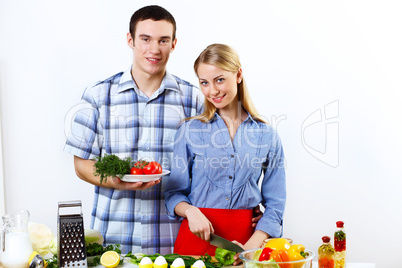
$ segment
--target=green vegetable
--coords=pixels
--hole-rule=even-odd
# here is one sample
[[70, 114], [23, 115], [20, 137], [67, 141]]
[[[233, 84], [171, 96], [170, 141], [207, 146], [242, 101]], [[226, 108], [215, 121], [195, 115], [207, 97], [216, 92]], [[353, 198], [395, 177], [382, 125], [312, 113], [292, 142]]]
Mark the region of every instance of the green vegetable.
[[215, 252], [215, 258], [224, 266], [233, 264], [234, 260], [235, 252], [231, 251], [221, 248], [218, 247]]
[[107, 177], [114, 177], [118, 176], [121, 177], [125, 174], [129, 174], [132, 166], [132, 158], [128, 157], [124, 159], [120, 159], [117, 155], [108, 155], [96, 157], [97, 162], [95, 162], [95, 170], [94, 175], [99, 176], [101, 185], [103, 181], [107, 182]]

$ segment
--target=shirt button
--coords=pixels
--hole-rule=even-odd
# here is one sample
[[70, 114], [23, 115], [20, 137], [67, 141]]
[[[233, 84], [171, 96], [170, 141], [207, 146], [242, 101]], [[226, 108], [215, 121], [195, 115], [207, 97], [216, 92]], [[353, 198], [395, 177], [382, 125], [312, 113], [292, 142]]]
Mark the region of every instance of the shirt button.
[[229, 176], [229, 179], [232, 179], [232, 176]]
[[231, 157], [233, 158], [234, 156], [232, 153]]
[[229, 200], [229, 197], [226, 197], [226, 200]]

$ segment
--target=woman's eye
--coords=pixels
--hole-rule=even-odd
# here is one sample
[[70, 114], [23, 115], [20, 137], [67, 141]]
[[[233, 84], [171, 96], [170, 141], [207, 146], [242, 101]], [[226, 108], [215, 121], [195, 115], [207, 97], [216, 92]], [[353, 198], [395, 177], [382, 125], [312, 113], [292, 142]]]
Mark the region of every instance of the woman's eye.
[[218, 81], [216, 82], [220, 83], [224, 81], [224, 79], [222, 78], [220, 78], [216, 80]]
[[202, 85], [205, 86], [209, 83], [207, 82], [203, 81], [199, 83]]

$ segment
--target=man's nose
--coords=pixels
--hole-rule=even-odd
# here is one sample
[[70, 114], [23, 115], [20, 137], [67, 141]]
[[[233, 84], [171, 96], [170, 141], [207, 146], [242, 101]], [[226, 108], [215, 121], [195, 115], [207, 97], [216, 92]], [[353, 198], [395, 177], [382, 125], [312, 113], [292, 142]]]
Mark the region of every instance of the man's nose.
[[160, 49], [159, 51], [159, 45], [158, 41], [154, 40], [156, 41], [151, 42], [150, 45], [149, 49], [151, 53], [155, 53], [153, 54], [159, 53]]

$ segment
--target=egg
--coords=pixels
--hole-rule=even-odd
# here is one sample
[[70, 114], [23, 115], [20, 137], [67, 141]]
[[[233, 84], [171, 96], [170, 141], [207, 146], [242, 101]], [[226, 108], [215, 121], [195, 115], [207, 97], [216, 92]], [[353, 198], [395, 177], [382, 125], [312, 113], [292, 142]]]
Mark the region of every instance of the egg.
[[158, 256], [155, 260], [154, 264], [154, 268], [167, 268], [167, 264], [168, 265], [165, 258], [162, 256]]
[[140, 262], [139, 267], [140, 268], [152, 268], [153, 266], [152, 260], [148, 257], [143, 257]]
[[173, 262], [171, 266], [171, 268], [184, 268], [185, 266], [185, 264], [182, 258], [178, 257], [180, 258], [176, 258]]
[[193, 268], [205, 268], [205, 265], [203, 261], [202, 260], [198, 260], [190, 267]]

